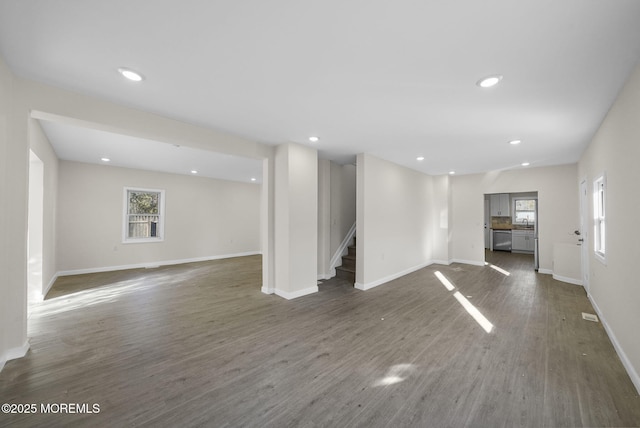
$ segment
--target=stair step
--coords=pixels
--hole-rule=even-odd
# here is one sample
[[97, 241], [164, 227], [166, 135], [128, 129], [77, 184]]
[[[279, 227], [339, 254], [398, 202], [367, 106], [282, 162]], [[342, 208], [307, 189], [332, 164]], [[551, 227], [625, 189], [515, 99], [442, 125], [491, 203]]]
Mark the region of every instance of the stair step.
[[342, 265], [337, 267], [336, 268], [336, 277], [344, 279], [352, 283], [355, 283], [356, 256], [356, 240], [354, 236], [353, 240], [353, 244], [347, 247], [347, 255], [342, 256]]
[[339, 266], [337, 267], [336, 268], [336, 277], [347, 280], [348, 281], [352, 283], [355, 283], [355, 267], [354, 269], [344, 268], [343, 266]]
[[354, 270], [355, 272], [356, 261], [356, 257], [347, 255], [342, 257], [342, 267], [348, 270]]

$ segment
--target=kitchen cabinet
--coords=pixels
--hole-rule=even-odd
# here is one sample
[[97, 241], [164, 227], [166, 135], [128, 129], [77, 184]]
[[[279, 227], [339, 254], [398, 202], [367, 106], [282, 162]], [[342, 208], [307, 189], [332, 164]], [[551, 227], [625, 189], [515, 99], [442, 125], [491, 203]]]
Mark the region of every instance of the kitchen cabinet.
[[490, 197], [490, 202], [491, 216], [510, 216], [510, 198], [509, 194], [491, 194]]
[[534, 234], [534, 230], [512, 230], [512, 252], [518, 252], [533, 253], [535, 245]]

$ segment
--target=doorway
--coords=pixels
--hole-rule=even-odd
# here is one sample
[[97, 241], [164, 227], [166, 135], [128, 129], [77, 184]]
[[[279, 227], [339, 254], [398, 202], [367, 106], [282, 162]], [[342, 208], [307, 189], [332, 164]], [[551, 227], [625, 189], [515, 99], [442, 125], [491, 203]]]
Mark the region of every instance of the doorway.
[[43, 297], [43, 237], [44, 213], [43, 209], [44, 201], [44, 163], [34, 152], [30, 150], [28, 210], [28, 235], [27, 248], [28, 254], [27, 275], [28, 307], [30, 308], [32, 303], [41, 301]]
[[524, 191], [520, 192], [484, 194], [485, 230], [485, 261], [499, 253], [501, 257], [517, 257], [522, 260], [522, 265], [535, 270], [538, 270], [538, 247], [537, 243], [539, 230], [538, 207], [538, 191]]

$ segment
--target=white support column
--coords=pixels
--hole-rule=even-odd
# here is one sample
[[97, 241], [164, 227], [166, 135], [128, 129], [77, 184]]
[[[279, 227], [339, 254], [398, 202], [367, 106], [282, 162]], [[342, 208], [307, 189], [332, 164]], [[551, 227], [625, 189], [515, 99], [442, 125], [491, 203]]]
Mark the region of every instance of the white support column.
[[275, 293], [288, 300], [318, 291], [317, 283], [318, 219], [318, 163], [316, 150], [298, 144], [289, 143], [275, 147], [275, 187], [274, 191], [275, 215]]
[[331, 237], [331, 176], [331, 168], [330, 161], [325, 159], [319, 159], [318, 162], [318, 254], [318, 279], [329, 279], [331, 276], [330, 272], [331, 264], [331, 245], [330, 241]]
[[275, 228], [275, 218], [274, 177], [275, 163], [274, 155], [272, 152], [268, 157], [263, 160], [263, 174], [261, 198], [261, 239], [262, 261], [262, 292], [266, 294], [271, 294], [275, 293], [275, 248], [274, 244]]

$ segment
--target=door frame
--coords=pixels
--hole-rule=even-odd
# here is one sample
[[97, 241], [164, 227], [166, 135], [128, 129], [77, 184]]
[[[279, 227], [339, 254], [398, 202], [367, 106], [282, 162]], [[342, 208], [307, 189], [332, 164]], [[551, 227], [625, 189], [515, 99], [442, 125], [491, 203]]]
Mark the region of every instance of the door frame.
[[580, 243], [581, 247], [581, 265], [583, 286], [589, 295], [589, 236], [588, 215], [589, 211], [588, 206], [588, 181], [586, 176], [581, 179], [579, 188], [580, 196], [580, 239], [583, 239]]

